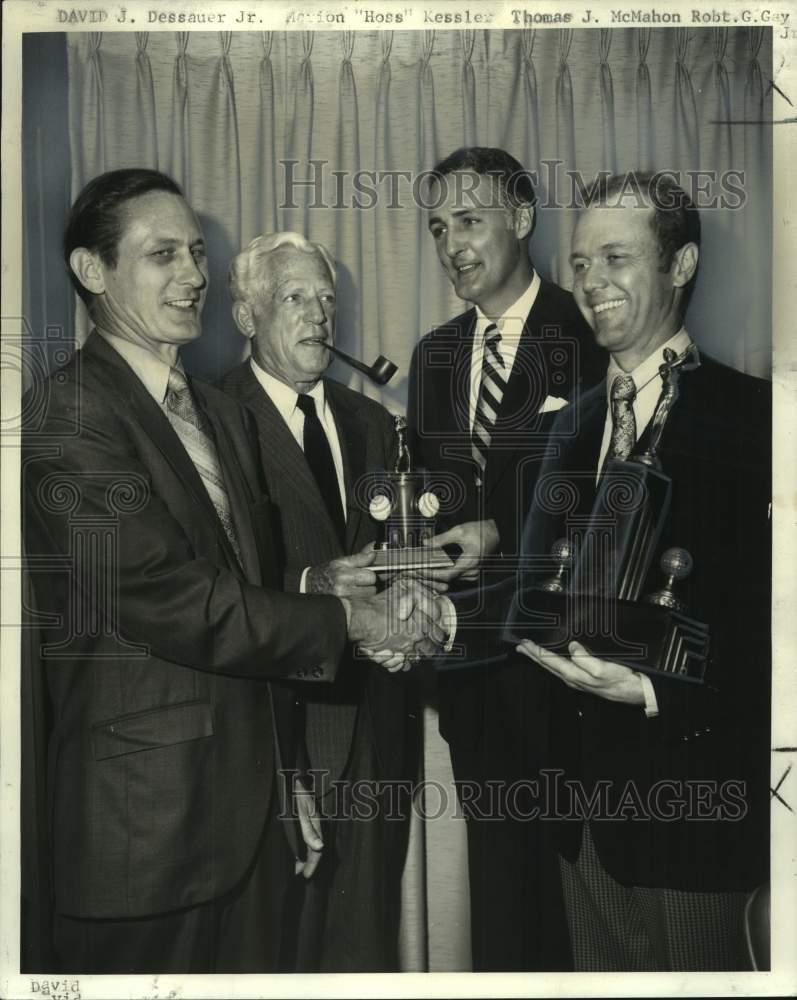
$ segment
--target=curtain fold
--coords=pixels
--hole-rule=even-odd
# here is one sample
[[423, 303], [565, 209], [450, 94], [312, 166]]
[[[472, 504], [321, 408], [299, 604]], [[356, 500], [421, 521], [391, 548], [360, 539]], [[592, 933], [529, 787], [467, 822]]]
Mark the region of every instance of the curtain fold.
[[[556, 159], [567, 167], [576, 163], [576, 131], [572, 79], [568, 62], [573, 36], [572, 29], [560, 29], [558, 33], [558, 71], [556, 77]], [[557, 243], [550, 261], [550, 270], [554, 281], [566, 288], [572, 288], [572, 277], [564, 264], [568, 254], [575, 220], [575, 212], [563, 202], [556, 211], [557, 231]], [[567, 190], [557, 188], [559, 198], [567, 199]]]
[[[221, 364], [241, 358], [246, 346], [232, 327], [224, 281], [228, 258], [257, 233], [290, 227], [324, 242], [341, 263], [341, 343], [355, 353], [388, 355], [400, 368], [391, 386], [376, 389], [337, 363], [333, 373], [399, 412], [404, 408], [408, 362], [418, 336], [463, 309], [441, 270], [428, 233], [418, 174], [462, 144], [501, 145], [538, 175], [538, 226], [531, 246], [541, 274], [570, 287], [569, 244], [574, 223], [570, 196], [601, 169], [675, 169], [689, 187], [691, 171], [713, 171], [712, 192], [720, 192], [730, 170], [745, 174], [745, 206], [731, 213], [703, 212], [705, 247], [689, 324], [720, 359], [763, 375], [768, 369], [771, 156], [766, 130], [729, 123], [758, 117], [765, 106], [763, 68], [771, 58], [771, 33], [760, 28], [641, 29], [387, 32], [311, 32], [71, 34], [66, 37], [72, 195], [95, 173], [118, 166], [161, 165], [184, 186], [207, 231], [212, 271], [203, 345], [189, 353], [198, 373], [216, 377]], [[728, 339], [727, 326], [743, 318], [747, 332]], [[717, 307], [716, 282], [727, 283]]]
[[640, 169], [648, 171], [654, 169], [655, 157], [655, 135], [653, 127], [653, 104], [650, 72], [647, 60], [651, 37], [651, 29], [641, 29], [637, 34], [637, 47], [638, 61], [635, 77], [635, 101], [637, 145], [637, 161]]

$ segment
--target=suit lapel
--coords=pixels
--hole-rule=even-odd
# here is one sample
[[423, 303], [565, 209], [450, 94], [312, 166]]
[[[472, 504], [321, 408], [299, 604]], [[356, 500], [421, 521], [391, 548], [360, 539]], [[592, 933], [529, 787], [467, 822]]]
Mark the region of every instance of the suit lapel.
[[[242, 568], [248, 582], [258, 585], [262, 582], [257, 542], [252, 522], [251, 507], [254, 500], [236, 456], [237, 452], [227, 429], [205, 397], [200, 386], [192, 382], [190, 386], [211, 427], [215, 440], [218, 459], [227, 488], [227, 492], [243, 563]], [[222, 528], [222, 534], [229, 550], [229, 542]], [[231, 565], [235, 565], [237, 559], [231, 556]]]
[[366, 438], [364, 425], [355, 411], [337, 391], [334, 383], [325, 380], [325, 393], [337, 428], [343, 461], [347, 512], [346, 519], [346, 548], [348, 552], [352, 551], [360, 524], [362, 512], [354, 490], [355, 485], [366, 472]]
[[[312, 509], [322, 523], [328, 523], [330, 531], [337, 537], [335, 530], [313, 474], [302, 450], [273, 402], [252, 373], [250, 366], [247, 362], [238, 369], [239, 376], [236, 380], [241, 399], [255, 415], [258, 427], [260, 444], [269, 467], [282, 469], [284, 476], [302, 496], [302, 502]], [[266, 484], [277, 494], [279, 484]]]
[[212, 502], [193, 463], [166, 416], [124, 359], [97, 334], [92, 334], [83, 346], [82, 350], [111, 366], [120, 389], [120, 395], [125, 399], [136, 422], [171, 466], [198, 508], [204, 511], [228, 557], [231, 566], [237, 566], [237, 562]]

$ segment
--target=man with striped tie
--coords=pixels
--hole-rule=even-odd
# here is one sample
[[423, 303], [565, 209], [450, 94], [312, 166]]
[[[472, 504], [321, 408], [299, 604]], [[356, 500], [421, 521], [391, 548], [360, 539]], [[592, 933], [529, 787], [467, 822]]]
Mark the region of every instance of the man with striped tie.
[[[333, 681], [347, 637], [376, 649], [388, 641], [415, 654], [411, 636], [387, 636], [387, 598], [284, 593], [268, 498], [257, 458], [255, 431], [247, 411], [219, 390], [184, 373], [178, 350], [198, 337], [208, 274], [203, 235], [196, 217], [175, 182], [154, 170], [128, 169], [103, 174], [86, 185], [71, 210], [63, 247], [74, 286], [88, 307], [95, 330], [65, 366], [31, 390], [25, 401], [23, 444], [24, 535], [40, 635], [26, 668], [44, 665], [50, 717], [46, 786], [48, 845], [26, 841], [27, 860], [47, 856], [41, 877], [52, 871], [52, 952], [39, 944], [39, 969], [77, 973], [278, 972], [293, 944], [285, 924], [285, 898], [293, 874], [310, 875], [322, 846], [307, 795], [297, 794], [298, 824], [290, 819], [292, 785], [278, 773], [296, 767], [295, 693], [283, 680]], [[36, 761], [25, 761], [26, 776], [36, 772]], [[25, 885], [23, 912], [34, 899]], [[37, 931], [46, 934], [46, 913]]]
[[[410, 375], [408, 412], [413, 460], [417, 465], [448, 474], [458, 482], [461, 504], [436, 540], [462, 549], [451, 576], [472, 580], [490, 581], [482, 559], [489, 554], [516, 555], [531, 482], [545, 448], [551, 415], [579, 384], [592, 385], [602, 377], [607, 362], [568, 292], [541, 278], [530, 260], [528, 244], [536, 223], [535, 194], [531, 178], [514, 157], [500, 149], [474, 147], [457, 150], [433, 168], [428, 199], [428, 226], [442, 266], [457, 294], [472, 307], [424, 337], [414, 353]], [[494, 670], [454, 671], [439, 677], [440, 731], [449, 743], [455, 779], [469, 783], [468, 825], [474, 970], [523, 970], [564, 968], [568, 961], [564, 921], [556, 889], [541, 902], [542, 884], [552, 866], [550, 856], [540, 848], [535, 824], [492, 821], [501, 804], [491, 801], [487, 781], [509, 782], [535, 773], [539, 765], [537, 743], [545, 723], [528, 669], [516, 660]]]

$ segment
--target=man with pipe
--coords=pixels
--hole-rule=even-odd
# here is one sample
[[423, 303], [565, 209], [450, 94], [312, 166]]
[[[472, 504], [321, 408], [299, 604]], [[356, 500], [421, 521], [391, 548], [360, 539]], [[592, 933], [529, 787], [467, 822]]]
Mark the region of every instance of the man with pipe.
[[[156, 171], [135, 168], [106, 173], [89, 182], [73, 205], [65, 236], [65, 258], [74, 286], [86, 304], [95, 329], [65, 367], [32, 388], [24, 402], [23, 458], [24, 538], [40, 633], [25, 668], [38, 678], [43, 668], [51, 713], [45, 786], [49, 846], [22, 836], [29, 862], [43, 856], [42, 879], [52, 872], [52, 954], [38, 941], [39, 970], [85, 973], [260, 972], [283, 969], [291, 944], [285, 909], [294, 872], [311, 875], [321, 846], [309, 795], [297, 794], [298, 826], [290, 818], [290, 777], [298, 766], [294, 680], [326, 685], [334, 680], [348, 639], [400, 650], [398, 662], [426, 648], [411, 629], [405, 593], [374, 596], [367, 585], [350, 596], [284, 594], [268, 495], [262, 478], [251, 415], [230, 397], [183, 372], [179, 349], [198, 338], [208, 275], [202, 228], [175, 181]], [[30, 775], [46, 770], [28, 761], [23, 806], [26, 824], [39, 805], [30, 801]], [[35, 899], [34, 880], [23, 886], [23, 899]]]
[[[284, 546], [284, 587], [290, 592], [359, 597], [376, 595], [378, 575], [372, 570], [377, 525], [357, 503], [357, 484], [370, 471], [394, 467], [397, 444], [392, 417], [381, 405], [325, 376], [335, 335], [335, 264], [325, 248], [293, 232], [280, 232], [256, 237], [230, 264], [229, 283], [236, 326], [251, 343], [251, 358], [227, 374], [221, 386], [249, 408], [256, 422], [263, 465]], [[331, 817], [323, 825], [323, 857], [314, 878], [305, 883], [296, 971], [351, 972], [396, 970], [399, 891], [408, 827], [406, 817], [385, 819], [386, 802], [380, 802], [380, 810], [372, 818]], [[350, 657], [343, 657], [334, 684], [296, 693], [304, 717], [307, 766], [314, 774], [321, 815], [333, 810], [342, 790], [360, 782], [413, 781], [417, 766], [417, 717], [413, 679], [406, 674], [364, 669]]]

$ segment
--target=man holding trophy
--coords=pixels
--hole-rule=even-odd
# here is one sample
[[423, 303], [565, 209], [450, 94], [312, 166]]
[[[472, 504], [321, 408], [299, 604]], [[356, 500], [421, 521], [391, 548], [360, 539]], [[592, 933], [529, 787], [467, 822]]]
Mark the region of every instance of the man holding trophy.
[[[770, 397], [768, 384], [720, 365], [697, 349], [683, 323], [698, 268], [701, 223], [688, 196], [665, 175], [630, 174], [595, 183], [575, 231], [571, 257], [577, 303], [611, 357], [606, 382], [578, 398], [578, 434], [569, 434], [566, 410], [558, 413], [526, 521], [523, 566], [503, 635], [548, 674], [549, 767], [539, 788], [538, 815], [555, 821], [556, 840], [575, 967], [579, 971], [715, 971], [747, 968], [742, 918], [748, 892], [768, 879], [769, 838], [770, 564]], [[465, 642], [470, 660], [495, 646], [493, 631], [467, 628], [464, 596], [457, 596], [457, 642]], [[481, 593], [496, 619], [509, 587]]]

